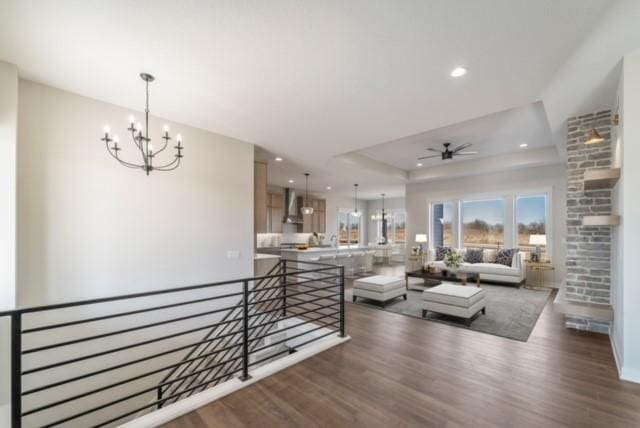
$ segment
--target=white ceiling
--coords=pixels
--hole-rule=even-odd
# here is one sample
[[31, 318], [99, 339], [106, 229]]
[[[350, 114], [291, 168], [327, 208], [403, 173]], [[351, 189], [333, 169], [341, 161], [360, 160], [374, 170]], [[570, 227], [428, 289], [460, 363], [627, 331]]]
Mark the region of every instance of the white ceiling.
[[[511, 109], [399, 139], [364, 149], [359, 152], [371, 158], [405, 170], [418, 169], [417, 162], [423, 163], [422, 169], [443, 164], [442, 158], [435, 158], [418, 161], [416, 158], [436, 154], [425, 149], [430, 148], [442, 150], [444, 142], [452, 142], [452, 148], [464, 143], [470, 143], [474, 145], [464, 151], [477, 151], [478, 155], [468, 156], [457, 156], [445, 163], [466, 161], [477, 158], [493, 157], [517, 151], [526, 151], [554, 145], [545, 112], [541, 101], [531, 104]], [[529, 145], [524, 149], [519, 147], [523, 142]]]
[[[17, 64], [22, 77], [123, 106], [141, 109], [140, 70], [156, 74], [151, 105], [154, 114], [252, 142], [289, 159], [299, 169], [316, 169], [314, 176], [328, 183], [335, 180], [346, 189], [355, 181], [363, 183], [363, 192], [380, 193], [380, 185], [402, 186], [402, 182], [355, 166], [348, 168], [333, 157], [385, 142], [535, 102], [553, 76], [613, 2], [605, 0], [461, 0], [455, 1], [427, 0], [275, 1], [139, 0], [84, 1], [6, 0], [0, 2], [0, 59]], [[449, 71], [458, 64], [469, 68], [468, 75], [460, 79], [449, 78]], [[406, 167], [413, 159], [393, 161]]]

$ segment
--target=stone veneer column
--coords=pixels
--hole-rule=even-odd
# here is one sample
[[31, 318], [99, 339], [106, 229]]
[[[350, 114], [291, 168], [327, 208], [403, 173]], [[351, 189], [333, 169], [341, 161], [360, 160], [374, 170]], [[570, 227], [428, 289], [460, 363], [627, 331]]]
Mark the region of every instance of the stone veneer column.
[[[582, 217], [592, 215], [611, 215], [612, 211], [611, 189], [584, 191], [584, 174], [586, 170], [610, 168], [612, 164], [611, 129], [611, 110], [571, 117], [567, 121], [567, 173], [568, 179], [567, 194], [566, 281], [565, 296], [567, 300], [610, 305], [611, 289], [611, 226], [582, 226]], [[609, 322], [567, 316], [564, 321], [567, 327], [604, 333], [609, 332]], [[602, 143], [585, 145], [589, 132], [594, 127], [604, 139]]]

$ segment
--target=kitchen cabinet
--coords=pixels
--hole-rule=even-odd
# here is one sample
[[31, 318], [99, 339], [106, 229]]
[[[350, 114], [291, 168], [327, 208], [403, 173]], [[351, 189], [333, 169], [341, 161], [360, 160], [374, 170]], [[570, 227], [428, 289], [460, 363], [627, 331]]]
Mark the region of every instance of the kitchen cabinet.
[[254, 164], [254, 229], [255, 233], [266, 233], [268, 229], [267, 216], [267, 199], [268, 195], [267, 190], [267, 162], [255, 161]]
[[[309, 204], [314, 210], [312, 215], [304, 215], [300, 214], [303, 220], [302, 229], [302, 233], [314, 233], [312, 232], [322, 233], [326, 233], [326, 214], [325, 209], [326, 205], [326, 201], [322, 199], [313, 199], [309, 198]], [[301, 199], [298, 204], [300, 208], [303, 202]]]
[[284, 214], [284, 198], [283, 194], [279, 193], [273, 193], [269, 192], [267, 199], [267, 216], [268, 232], [273, 233], [282, 233], [282, 225]]

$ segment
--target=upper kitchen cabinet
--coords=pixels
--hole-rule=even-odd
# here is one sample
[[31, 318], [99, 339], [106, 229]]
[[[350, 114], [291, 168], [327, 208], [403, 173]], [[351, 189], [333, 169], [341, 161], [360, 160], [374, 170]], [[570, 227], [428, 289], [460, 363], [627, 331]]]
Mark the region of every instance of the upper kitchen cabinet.
[[314, 233], [312, 232], [322, 233], [326, 233], [326, 215], [325, 211], [326, 203], [324, 199], [313, 199], [309, 198], [309, 204], [313, 209], [313, 214], [309, 215], [304, 215], [300, 214], [303, 220], [302, 231], [304, 233]]
[[267, 162], [255, 161], [254, 164], [254, 229], [255, 233], [267, 233], [268, 229], [267, 214], [267, 200], [268, 196], [267, 189]]
[[268, 233], [282, 233], [283, 229], [282, 228], [284, 213], [284, 198], [282, 193], [269, 192], [267, 199], [267, 215]]

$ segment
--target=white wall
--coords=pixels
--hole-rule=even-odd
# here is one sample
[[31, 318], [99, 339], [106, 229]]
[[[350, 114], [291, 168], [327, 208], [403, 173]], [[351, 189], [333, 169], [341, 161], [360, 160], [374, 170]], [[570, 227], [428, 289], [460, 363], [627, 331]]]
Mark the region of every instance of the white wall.
[[[614, 301], [614, 342], [618, 351], [621, 376], [624, 379], [640, 382], [640, 310], [640, 289], [637, 276], [637, 262], [640, 257], [640, 250], [637, 239], [640, 235], [640, 202], [637, 187], [640, 182], [640, 169], [636, 166], [640, 160], [640, 89], [640, 50], [624, 57], [622, 87], [622, 113], [620, 126], [622, 153], [622, 177], [617, 186], [617, 207], [622, 218], [622, 227], [617, 233], [619, 240], [614, 247], [616, 254], [616, 264], [621, 270], [616, 281], [616, 297]], [[618, 340], [621, 335], [622, 341]]]
[[[103, 125], [109, 122], [113, 133], [121, 136], [122, 158], [134, 159], [133, 145], [126, 137], [127, 118], [130, 110], [20, 79], [19, 90], [18, 210], [18, 300], [20, 307], [202, 283], [251, 275], [253, 264], [253, 146], [245, 142], [156, 118], [151, 118], [151, 131], [157, 142], [163, 124], [168, 123], [173, 131], [184, 135], [184, 157], [182, 165], [173, 172], [153, 172], [147, 177], [142, 171], [125, 168], [109, 156], [100, 138]], [[227, 260], [226, 250], [240, 250], [240, 258]], [[171, 158], [172, 154], [168, 149], [164, 154]]]
[[[565, 277], [566, 206], [566, 167], [562, 164], [548, 166], [536, 167], [451, 179], [408, 184], [406, 190], [407, 230], [410, 240], [407, 244], [407, 249], [416, 244], [412, 240], [416, 233], [426, 233], [428, 229], [428, 202], [483, 195], [488, 197], [513, 195], [517, 193], [536, 192], [548, 189], [551, 193], [551, 215], [547, 227], [551, 227], [553, 237], [552, 244], [552, 260], [556, 270], [553, 278], [548, 278], [549, 281], [554, 281], [557, 286]], [[506, 241], [510, 238], [505, 236]]]
[[[15, 291], [16, 239], [15, 227], [16, 217], [16, 156], [17, 134], [18, 94], [18, 80], [17, 69], [14, 65], [6, 63], [0, 61], [0, 310], [13, 308], [15, 304]], [[8, 409], [9, 393], [9, 382], [2, 381], [0, 385], [0, 426], [5, 422], [3, 409]], [[10, 323], [8, 318], [1, 318], [0, 323], [0, 349], [8, 349], [10, 342], [9, 337]], [[0, 379], [8, 379], [10, 371], [10, 360], [6, 352], [1, 352], [0, 357]]]

